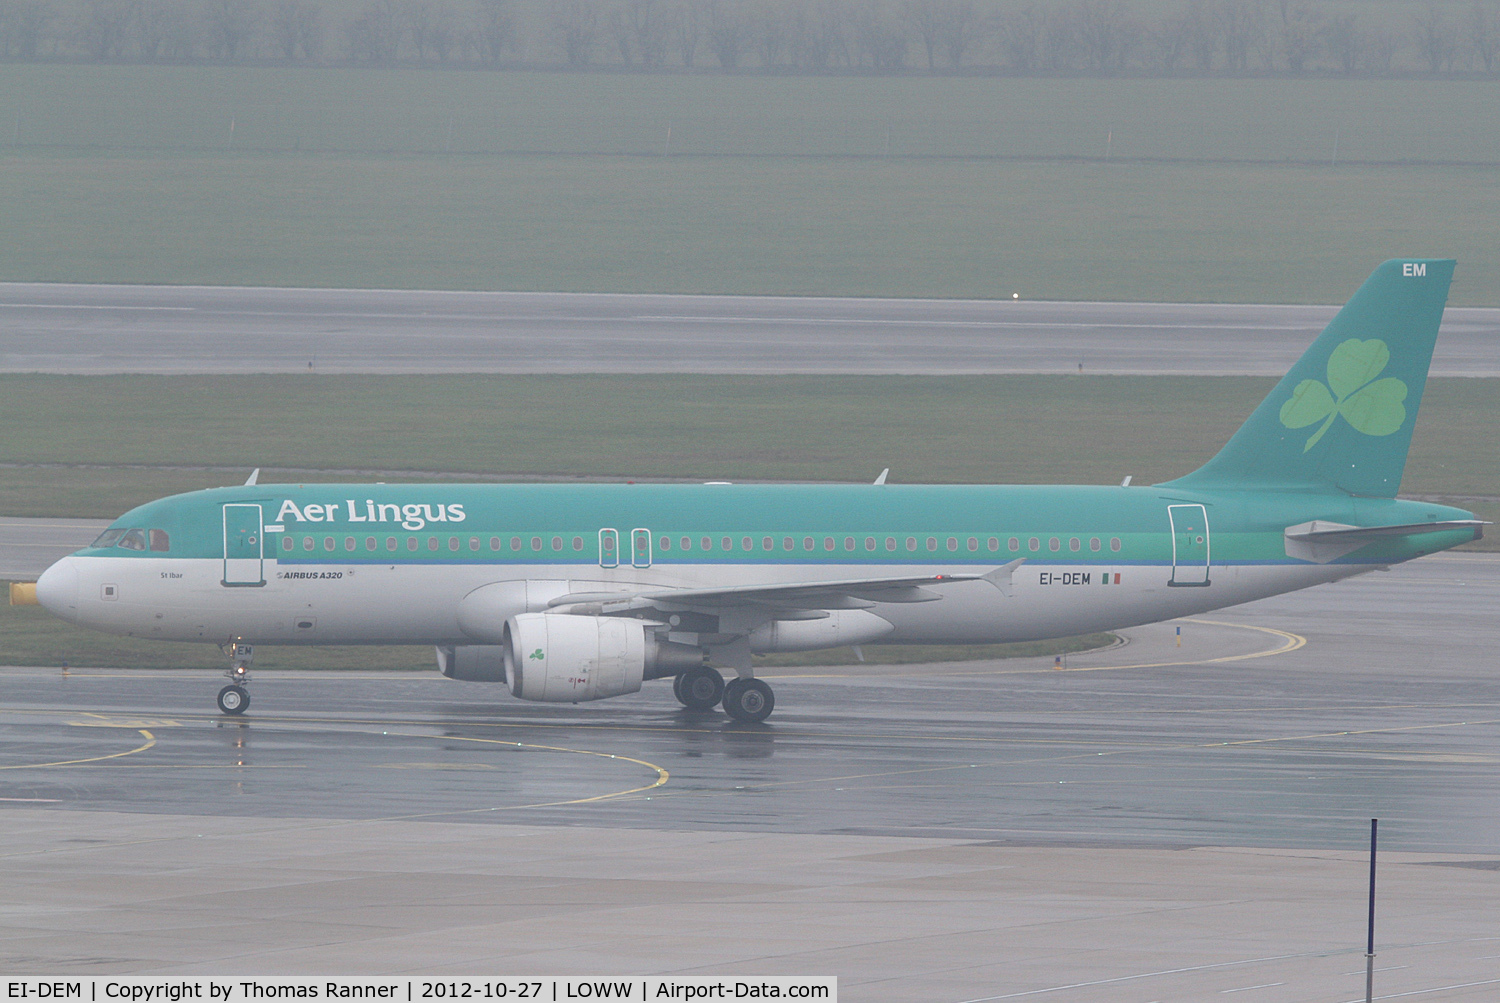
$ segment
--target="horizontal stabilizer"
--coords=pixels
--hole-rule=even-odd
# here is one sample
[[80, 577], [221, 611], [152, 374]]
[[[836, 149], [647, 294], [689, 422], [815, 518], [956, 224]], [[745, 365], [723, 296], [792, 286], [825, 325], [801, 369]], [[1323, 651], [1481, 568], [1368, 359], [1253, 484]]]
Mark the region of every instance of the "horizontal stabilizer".
[[1285, 528], [1284, 536], [1286, 553], [1289, 557], [1321, 564], [1329, 563], [1377, 540], [1460, 529], [1473, 528], [1476, 540], [1482, 536], [1482, 526], [1489, 524], [1481, 520], [1454, 520], [1367, 527], [1360, 527], [1323, 520], [1315, 520]]

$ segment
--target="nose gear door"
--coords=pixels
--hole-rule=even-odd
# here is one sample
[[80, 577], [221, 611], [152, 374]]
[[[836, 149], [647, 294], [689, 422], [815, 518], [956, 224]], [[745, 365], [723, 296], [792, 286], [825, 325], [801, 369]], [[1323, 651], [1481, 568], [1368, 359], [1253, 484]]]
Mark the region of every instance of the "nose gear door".
[[230, 503], [223, 506], [224, 563], [222, 584], [229, 587], [261, 586], [265, 584], [263, 572], [263, 513], [260, 505], [253, 503]]
[[1168, 585], [1175, 587], [1205, 587], [1210, 585], [1210, 541], [1206, 507], [1200, 504], [1179, 504], [1167, 506], [1171, 525], [1173, 549], [1173, 566]]

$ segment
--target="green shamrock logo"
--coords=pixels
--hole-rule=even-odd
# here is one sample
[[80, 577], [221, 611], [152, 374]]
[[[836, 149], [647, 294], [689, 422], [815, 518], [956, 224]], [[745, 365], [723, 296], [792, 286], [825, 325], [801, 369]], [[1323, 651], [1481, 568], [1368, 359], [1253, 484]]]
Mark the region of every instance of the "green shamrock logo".
[[527, 659], [536, 660], [543, 660], [545, 657], [542, 649], [538, 648], [529, 655]]
[[1395, 378], [1376, 379], [1389, 363], [1390, 353], [1384, 341], [1351, 339], [1340, 344], [1332, 353], [1327, 364], [1327, 385], [1317, 380], [1305, 380], [1299, 383], [1279, 412], [1281, 424], [1290, 429], [1300, 429], [1321, 421], [1321, 425], [1304, 446], [1305, 453], [1318, 442], [1340, 415], [1357, 431], [1370, 436], [1383, 436], [1396, 432], [1403, 424], [1407, 415], [1403, 402], [1409, 393], [1405, 383]]

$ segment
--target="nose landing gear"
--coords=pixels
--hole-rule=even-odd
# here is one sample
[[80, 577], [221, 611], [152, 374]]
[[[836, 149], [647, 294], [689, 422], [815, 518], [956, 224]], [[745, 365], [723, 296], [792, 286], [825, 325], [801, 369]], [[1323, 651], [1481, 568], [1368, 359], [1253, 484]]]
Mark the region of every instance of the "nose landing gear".
[[250, 680], [250, 668], [253, 657], [253, 646], [236, 640], [229, 649], [231, 664], [225, 674], [230, 680], [230, 684], [223, 687], [218, 693], [217, 704], [220, 711], [227, 715], [239, 715], [244, 713], [250, 705], [250, 696], [246, 687]]

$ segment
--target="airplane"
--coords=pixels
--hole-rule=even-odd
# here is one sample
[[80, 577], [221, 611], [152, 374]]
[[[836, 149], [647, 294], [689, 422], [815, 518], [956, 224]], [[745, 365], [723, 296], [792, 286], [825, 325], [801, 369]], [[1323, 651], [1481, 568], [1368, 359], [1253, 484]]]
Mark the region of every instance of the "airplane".
[[1380, 265], [1217, 455], [1186, 477], [1144, 486], [918, 485], [751, 484], [257, 484], [194, 491], [147, 503], [120, 516], [92, 545], [56, 562], [35, 583], [35, 600], [65, 621], [123, 636], [220, 644], [230, 660], [217, 708], [229, 715], [245, 713], [255, 645], [431, 644], [440, 672], [452, 679], [502, 683], [521, 700], [575, 703], [636, 693], [647, 680], [670, 678], [681, 705], [747, 722], [765, 722], [776, 704], [773, 690], [755, 674], [753, 655], [883, 643], [964, 644], [1012, 642], [1110, 630], [1186, 616], [1361, 574], [1479, 539], [1486, 524], [1459, 508], [1396, 498], [1455, 262], [1399, 258]]

